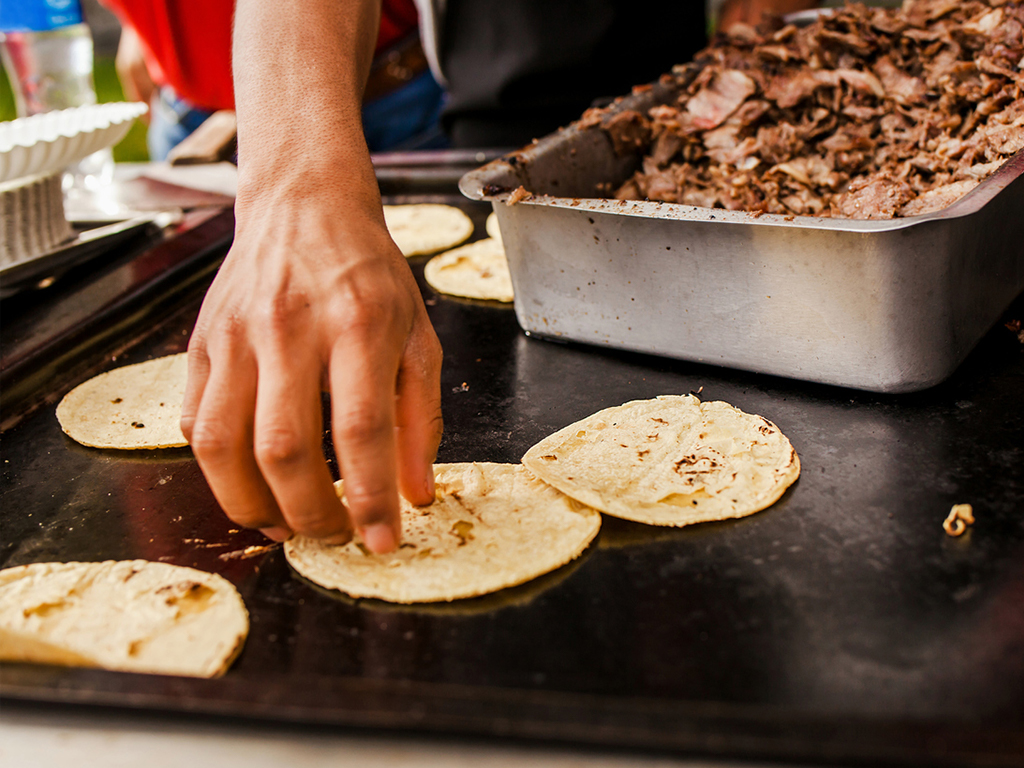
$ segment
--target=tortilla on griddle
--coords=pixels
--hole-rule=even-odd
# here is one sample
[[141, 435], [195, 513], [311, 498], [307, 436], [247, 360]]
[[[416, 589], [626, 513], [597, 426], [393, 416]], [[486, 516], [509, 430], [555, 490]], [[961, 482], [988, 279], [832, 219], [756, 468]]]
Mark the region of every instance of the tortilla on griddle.
[[57, 406], [56, 414], [64, 432], [77, 442], [91, 447], [112, 449], [152, 449], [184, 446], [188, 444], [180, 428], [181, 413], [188, 370], [186, 352], [115, 369], [89, 379], [68, 393]]
[[219, 676], [228, 668], [241, 649], [248, 632], [248, 615], [238, 591], [226, 580], [218, 575], [185, 567], [142, 560], [83, 563], [39, 563], [0, 570], [0, 659], [77, 666], [91, 666], [114, 670], [205, 677]]
[[635, 401], [600, 411], [541, 440], [524, 454], [523, 464], [537, 476], [573, 498], [613, 516], [654, 525], [682, 526], [749, 515], [772, 505], [799, 476], [800, 462], [791, 443], [774, 424], [759, 416], [748, 414], [723, 402], [703, 402], [689, 395]]
[[[341, 546], [297, 536], [284, 543], [288, 562], [303, 576], [324, 587], [340, 590], [354, 597], [370, 597], [398, 603], [440, 602], [477, 596], [520, 584], [556, 569], [580, 555], [600, 529], [600, 515], [532, 476], [522, 465], [484, 463], [459, 463], [435, 465], [436, 501], [422, 508], [401, 500], [402, 541], [397, 551], [383, 555], [371, 554], [358, 539]], [[343, 494], [343, 480], [336, 484], [339, 495]]]
[[469, 298], [510, 302], [514, 299], [513, 287], [504, 248], [500, 242], [491, 238], [486, 238], [436, 256], [427, 263], [424, 270], [424, 276], [429, 285], [440, 293]]
[[459, 245], [473, 234], [474, 226], [469, 217], [458, 208], [440, 204], [410, 204], [412, 205], [383, 206], [385, 221], [391, 237], [406, 257], [435, 253]]

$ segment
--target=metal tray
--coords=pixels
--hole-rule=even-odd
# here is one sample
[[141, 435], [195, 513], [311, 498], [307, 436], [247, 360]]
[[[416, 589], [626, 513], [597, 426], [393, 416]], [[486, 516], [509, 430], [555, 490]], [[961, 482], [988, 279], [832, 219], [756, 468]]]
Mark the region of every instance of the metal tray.
[[[1024, 151], [1019, 153], [965, 197], [940, 212], [902, 219], [865, 221], [750, 214], [678, 204], [597, 199], [599, 184], [621, 184], [639, 166], [639, 157], [617, 157], [601, 128], [580, 130], [574, 125], [463, 176], [459, 188], [471, 199], [492, 201], [502, 230], [514, 286], [516, 315], [526, 334], [609, 346], [877, 392], [912, 392], [946, 380], [1024, 287]], [[673, 97], [674, 89], [660, 86], [621, 100], [612, 110], [644, 109]], [[533, 194], [515, 206], [504, 204], [519, 185]]]

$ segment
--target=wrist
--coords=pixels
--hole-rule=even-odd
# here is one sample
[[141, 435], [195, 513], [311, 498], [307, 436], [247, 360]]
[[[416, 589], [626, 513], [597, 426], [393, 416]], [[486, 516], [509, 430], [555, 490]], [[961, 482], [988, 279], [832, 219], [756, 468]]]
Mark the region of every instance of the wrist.
[[375, 175], [367, 153], [365, 160], [342, 154], [326, 152], [315, 158], [296, 153], [284, 154], [247, 162], [240, 153], [238, 184], [235, 209], [239, 219], [248, 219], [286, 211], [301, 215], [321, 212], [332, 217], [370, 215], [381, 218], [381, 200]]

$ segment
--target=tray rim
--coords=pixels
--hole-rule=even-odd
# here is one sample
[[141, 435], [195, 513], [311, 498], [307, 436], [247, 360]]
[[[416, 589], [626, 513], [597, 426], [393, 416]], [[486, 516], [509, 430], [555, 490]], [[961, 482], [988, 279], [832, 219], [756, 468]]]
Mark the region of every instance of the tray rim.
[[[529, 165], [537, 157], [589, 132], [601, 131], [600, 125], [581, 129], [576, 122], [531, 144], [509, 153], [463, 175], [459, 182], [459, 190], [470, 199], [498, 203], [587, 210], [599, 213], [654, 219], [719, 222], [760, 226], [772, 226], [860, 233], [897, 231], [931, 222], [963, 218], [977, 213], [1001, 192], [1024, 175], [1024, 148], [1013, 154], [997, 169], [969, 192], [945, 208], [915, 216], [884, 219], [855, 219], [745, 212], [658, 201], [639, 201], [589, 197], [570, 197], [530, 192], [528, 196], [515, 203], [510, 202], [513, 189], [495, 184], [495, 180], [521, 165]], [[645, 109], [651, 99], [676, 88], [653, 84], [651, 88], [618, 99], [607, 112], [609, 116], [631, 109]]]

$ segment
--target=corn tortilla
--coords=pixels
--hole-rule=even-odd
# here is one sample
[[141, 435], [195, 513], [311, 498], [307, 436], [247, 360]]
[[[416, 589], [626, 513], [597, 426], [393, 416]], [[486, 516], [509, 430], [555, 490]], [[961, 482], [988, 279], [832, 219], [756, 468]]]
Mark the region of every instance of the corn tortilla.
[[195, 569], [144, 560], [85, 563], [39, 563], [0, 570], [0, 659], [77, 666], [89, 666], [124, 671], [210, 677], [223, 674], [240, 651], [248, 632], [248, 615], [240, 595], [223, 577]]
[[[427, 507], [415, 507], [402, 499], [401, 514], [403, 537], [398, 551], [384, 555], [371, 554], [358, 539], [343, 545], [328, 545], [318, 540], [296, 536], [284, 544], [285, 556], [299, 574], [324, 587], [339, 590], [353, 597], [369, 597], [397, 603], [441, 602], [481, 595], [526, 582], [568, 563], [581, 554], [600, 529], [600, 514], [573, 500], [532, 476], [522, 465], [483, 463], [436, 464], [436, 501]], [[343, 494], [343, 480], [336, 485], [339, 495]]]
[[473, 234], [474, 226], [469, 217], [458, 208], [440, 204], [412, 204], [412, 205], [383, 206], [386, 225], [392, 238], [405, 256], [409, 257], [434, 253], [453, 247], [463, 242]]
[[653, 525], [682, 526], [749, 515], [773, 504], [798, 477], [801, 465], [791, 443], [774, 424], [759, 416], [748, 414], [723, 402], [703, 402], [689, 395], [635, 401], [600, 411], [541, 440], [524, 454], [523, 464], [537, 476], [577, 500], [613, 516]]
[[152, 449], [184, 446], [188, 444], [180, 428], [181, 411], [188, 370], [186, 352], [115, 369], [89, 379], [68, 393], [57, 406], [56, 415], [64, 432], [77, 442], [91, 447], [121, 449]]
[[469, 298], [510, 302], [514, 299], [512, 282], [503, 246], [500, 242], [491, 238], [486, 238], [436, 256], [427, 263], [424, 270], [424, 276], [429, 285], [440, 293]]

